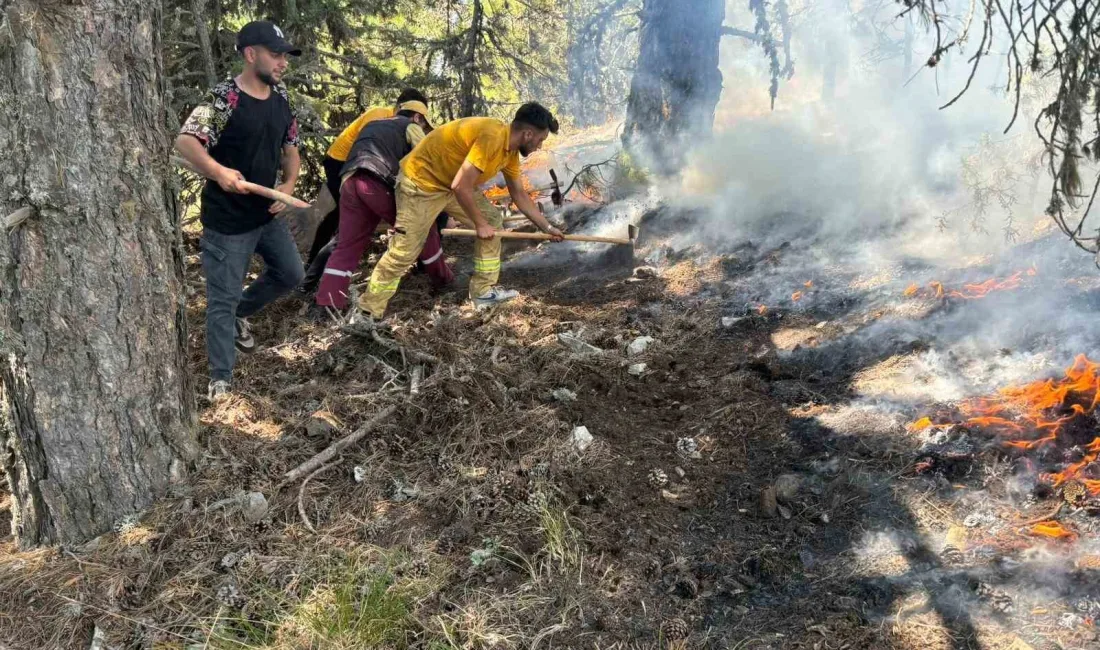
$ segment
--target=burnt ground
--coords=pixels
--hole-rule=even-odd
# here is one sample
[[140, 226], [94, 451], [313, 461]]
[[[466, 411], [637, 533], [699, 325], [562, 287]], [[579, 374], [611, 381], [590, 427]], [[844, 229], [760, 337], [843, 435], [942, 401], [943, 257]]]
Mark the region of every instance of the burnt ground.
[[[439, 358], [411, 395], [412, 366], [401, 354], [305, 319], [290, 298], [253, 320], [262, 349], [238, 361], [238, 397], [216, 407], [199, 398], [203, 455], [190, 485], [142, 517], [81, 548], [18, 552], [9, 538], [0, 553], [0, 639], [10, 648], [86, 648], [99, 637], [104, 647], [163, 648], [989, 648], [1096, 647], [1091, 626], [1060, 624], [1095, 580], [1093, 568], [1064, 567], [1072, 581], [1040, 580], [1046, 604], [1024, 602], [1010, 593], [1013, 584], [1040, 579], [1011, 557], [1025, 546], [967, 544], [961, 517], [974, 509], [957, 485], [996, 482], [998, 467], [973, 467], [955, 475], [913, 473], [917, 444], [902, 421], [851, 405], [853, 385], [902, 361], [907, 350], [885, 347], [870, 358], [820, 370], [797, 354], [831, 331], [816, 325], [832, 314], [737, 311], [738, 323], [722, 328], [732, 298], [727, 281], [751, 272], [755, 260], [779, 258], [774, 250], [704, 260], [667, 255], [656, 278], [630, 278], [630, 268], [505, 267], [504, 280], [525, 297], [490, 314], [475, 314], [462, 304], [463, 291], [432, 297], [422, 276], [407, 280], [393, 306], [400, 343]], [[280, 488], [283, 474], [392, 405], [397, 411], [323, 472]], [[201, 283], [194, 255], [189, 259], [191, 348], [196, 385], [205, 386]], [[252, 512], [225, 502], [243, 491], [262, 493], [269, 505]], [[577, 354], [556, 335], [572, 334], [603, 352]], [[581, 452], [570, 440], [575, 426], [587, 427], [595, 441]], [[628, 359], [624, 347], [641, 335], [655, 340], [643, 354]], [[463, 270], [469, 252], [462, 243], [449, 248]], [[645, 362], [645, 373], [634, 377], [627, 368]], [[575, 400], [554, 397], [558, 389], [573, 391]]]

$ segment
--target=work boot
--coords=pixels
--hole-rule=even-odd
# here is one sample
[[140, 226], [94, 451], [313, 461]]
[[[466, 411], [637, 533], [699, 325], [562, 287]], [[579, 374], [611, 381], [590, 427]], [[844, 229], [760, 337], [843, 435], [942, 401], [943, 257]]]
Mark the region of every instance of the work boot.
[[503, 288], [498, 286], [494, 286], [487, 292], [481, 296], [473, 299], [475, 308], [479, 311], [493, 307], [516, 298], [520, 295], [517, 291]]
[[338, 321], [348, 314], [349, 307], [339, 308], [332, 306], [325, 306], [314, 303], [309, 306], [305, 315], [307, 320], [312, 323], [320, 325], [331, 324], [334, 322], [334, 316]]
[[210, 401], [215, 403], [223, 401], [229, 398], [231, 394], [230, 382], [223, 380], [211, 380], [208, 385], [208, 391], [207, 396]]
[[251, 333], [251, 327], [246, 318], [236, 318], [236, 325], [235, 346], [240, 352], [249, 353], [255, 351], [255, 340]]
[[389, 324], [381, 319], [376, 319], [361, 310], [357, 309], [350, 317], [342, 329], [347, 332], [358, 336], [371, 337], [376, 332], [385, 335], [389, 334], [390, 330]]

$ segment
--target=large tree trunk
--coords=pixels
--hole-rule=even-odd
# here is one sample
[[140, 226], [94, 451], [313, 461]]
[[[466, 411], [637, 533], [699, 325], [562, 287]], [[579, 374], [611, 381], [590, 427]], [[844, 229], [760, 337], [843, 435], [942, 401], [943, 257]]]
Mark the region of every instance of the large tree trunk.
[[104, 532], [126, 516], [145, 509], [183, 475], [196, 447], [192, 427], [192, 394], [187, 380], [181, 249], [168, 179], [168, 144], [160, 55], [160, 0], [73, 0], [63, 3], [9, 0], [0, 5], [0, 196], [0, 217], [31, 207], [31, 217], [11, 231], [0, 231], [0, 456], [12, 495], [13, 531], [21, 545], [80, 542]]
[[470, 29], [467, 31], [464, 56], [459, 73], [460, 89], [460, 117], [467, 117], [477, 115], [482, 112], [483, 106], [480, 79], [480, 68], [478, 64], [478, 51], [481, 40], [485, 15], [481, 0], [472, 0], [472, 13]]
[[638, 59], [630, 90], [626, 127], [623, 136], [624, 145], [633, 150], [649, 154], [657, 171], [669, 173], [678, 169], [686, 146], [698, 139], [709, 135], [713, 126], [714, 114], [722, 89], [722, 78], [718, 64], [720, 39], [725, 12], [724, 0], [644, 0]]

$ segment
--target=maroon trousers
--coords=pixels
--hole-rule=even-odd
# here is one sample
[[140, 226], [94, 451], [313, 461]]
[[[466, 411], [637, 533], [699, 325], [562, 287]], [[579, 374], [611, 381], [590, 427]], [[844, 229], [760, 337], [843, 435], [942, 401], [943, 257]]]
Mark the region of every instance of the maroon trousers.
[[[316, 296], [316, 305], [342, 309], [347, 307], [350, 280], [379, 223], [383, 221], [392, 226], [396, 218], [396, 208], [393, 189], [372, 175], [360, 170], [345, 181], [340, 191], [339, 222], [337, 245], [327, 263]], [[433, 224], [419, 259], [424, 266], [432, 285], [439, 288], [453, 281], [453, 273], [443, 259], [439, 229]]]

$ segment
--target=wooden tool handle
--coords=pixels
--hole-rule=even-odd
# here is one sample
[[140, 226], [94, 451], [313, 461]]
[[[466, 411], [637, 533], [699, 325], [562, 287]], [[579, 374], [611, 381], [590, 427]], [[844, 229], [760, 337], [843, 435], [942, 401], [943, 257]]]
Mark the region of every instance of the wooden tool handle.
[[281, 202], [293, 207], [309, 209], [312, 206], [310, 204], [297, 198], [270, 188], [246, 181], [242, 184], [248, 189], [249, 193], [260, 195], [275, 201]]
[[[265, 197], [298, 208], [310, 208], [311, 204], [292, 196], [267, 187], [246, 181], [242, 184], [247, 188], [250, 193]], [[182, 157], [172, 156], [171, 160], [176, 165], [187, 169], [192, 172], [205, 177], [202, 173]]]
[[[632, 243], [630, 239], [581, 235], [564, 235], [564, 240], [573, 241], [627, 245]], [[547, 241], [554, 238], [548, 233], [528, 233], [496, 230], [496, 237], [503, 239], [538, 240]], [[440, 234], [447, 236], [477, 237], [476, 231], [471, 229], [443, 229]]]

